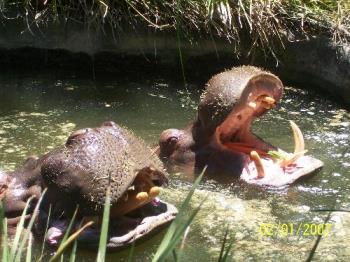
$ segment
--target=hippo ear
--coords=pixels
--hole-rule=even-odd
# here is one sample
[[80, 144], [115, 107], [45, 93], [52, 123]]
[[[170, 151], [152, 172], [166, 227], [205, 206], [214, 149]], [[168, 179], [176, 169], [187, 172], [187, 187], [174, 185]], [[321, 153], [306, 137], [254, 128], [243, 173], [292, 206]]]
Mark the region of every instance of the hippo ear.
[[105, 122], [100, 126], [105, 127], [114, 127], [112, 128], [118, 127], [116, 123], [112, 121], [108, 121], [106, 122]]
[[91, 130], [90, 128], [85, 128], [87, 129], [81, 129], [74, 132], [69, 136], [67, 140], [65, 145], [68, 147], [70, 147], [74, 145], [74, 144], [78, 142], [77, 141]]
[[23, 168], [26, 169], [34, 169], [37, 165], [38, 157], [36, 156], [29, 156], [24, 162], [23, 164]]

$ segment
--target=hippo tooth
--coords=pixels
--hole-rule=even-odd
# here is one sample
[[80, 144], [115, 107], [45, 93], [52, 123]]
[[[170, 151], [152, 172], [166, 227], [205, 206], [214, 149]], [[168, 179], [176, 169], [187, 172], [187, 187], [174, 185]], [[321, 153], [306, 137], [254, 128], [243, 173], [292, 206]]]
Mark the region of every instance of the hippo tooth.
[[265, 173], [264, 169], [263, 164], [259, 155], [256, 151], [251, 151], [250, 156], [252, 160], [253, 160], [256, 167], [257, 173], [258, 178], [263, 178], [265, 177]]
[[161, 190], [160, 187], [155, 186], [153, 187], [149, 190], [149, 196], [152, 198], [154, 198], [159, 195]]
[[297, 153], [301, 152], [305, 150], [305, 147], [303, 135], [299, 127], [292, 121], [290, 121], [290, 123], [293, 133], [295, 146], [294, 150], [294, 154], [299, 154]]
[[258, 106], [257, 105], [255, 102], [249, 102], [248, 106], [254, 109]]
[[146, 201], [148, 198], [149, 197], [147, 192], [140, 192], [136, 195], [136, 199], [141, 202]]
[[267, 96], [265, 96], [262, 100], [262, 102], [264, 102], [271, 105], [275, 104], [275, 102], [276, 102], [274, 98]]
[[111, 217], [115, 217], [122, 216], [140, 207], [153, 200], [153, 197], [149, 197], [148, 193], [146, 192], [138, 192], [138, 193], [134, 191], [135, 192], [130, 192], [128, 199], [128, 201], [124, 202], [119, 202], [116, 206], [112, 207], [111, 212]]

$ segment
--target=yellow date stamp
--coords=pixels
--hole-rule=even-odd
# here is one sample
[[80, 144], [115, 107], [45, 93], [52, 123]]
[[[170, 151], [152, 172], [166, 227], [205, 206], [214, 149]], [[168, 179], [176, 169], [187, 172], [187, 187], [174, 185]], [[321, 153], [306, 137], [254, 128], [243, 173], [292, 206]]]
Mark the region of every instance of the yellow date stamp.
[[297, 236], [301, 236], [308, 237], [312, 236], [314, 237], [321, 236], [328, 237], [331, 233], [332, 227], [332, 223], [301, 223], [297, 224], [291, 223], [280, 223], [276, 224], [270, 223], [259, 223], [259, 235], [267, 237], [280, 237]]

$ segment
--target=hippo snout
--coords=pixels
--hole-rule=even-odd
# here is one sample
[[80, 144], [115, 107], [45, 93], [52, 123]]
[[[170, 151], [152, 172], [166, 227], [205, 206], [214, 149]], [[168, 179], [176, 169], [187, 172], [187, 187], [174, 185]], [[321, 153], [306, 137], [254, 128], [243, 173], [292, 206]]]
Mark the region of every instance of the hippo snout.
[[6, 190], [8, 186], [8, 177], [6, 173], [0, 170], [0, 199], [1, 201], [4, 197], [6, 192]]
[[41, 187], [34, 185], [28, 186], [18, 179], [12, 176], [7, 174], [6, 172], [0, 171], [0, 194], [3, 199], [3, 205], [5, 213], [5, 216], [9, 218], [13, 218], [21, 216], [29, 198], [32, 198], [29, 205], [29, 212], [34, 208], [41, 195]]

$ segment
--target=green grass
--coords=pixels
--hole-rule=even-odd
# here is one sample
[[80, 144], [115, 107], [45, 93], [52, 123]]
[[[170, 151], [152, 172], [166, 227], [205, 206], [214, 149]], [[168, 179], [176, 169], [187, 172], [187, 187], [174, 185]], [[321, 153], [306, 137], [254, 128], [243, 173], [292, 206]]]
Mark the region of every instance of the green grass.
[[53, 23], [65, 25], [69, 22], [80, 24], [92, 33], [96, 31], [115, 36], [132, 28], [153, 28], [153, 32], [164, 31], [176, 34], [181, 33], [181, 40], [195, 41], [203, 37], [208, 39], [221, 38], [235, 45], [235, 50], [237, 54], [244, 49], [248, 53], [257, 48], [273, 53], [283, 47], [286, 41], [294, 41], [309, 38], [320, 35], [325, 35], [333, 39], [335, 43], [342, 43], [350, 40], [350, 1], [346, 0], [242, 0], [142, 0], [83, 0], [77, 1], [53, 0], [44, 5], [42, 0], [34, 0], [16, 1], [0, 0], [0, 14], [4, 23], [9, 19], [15, 18], [24, 20], [30, 33], [34, 27], [42, 28]]

